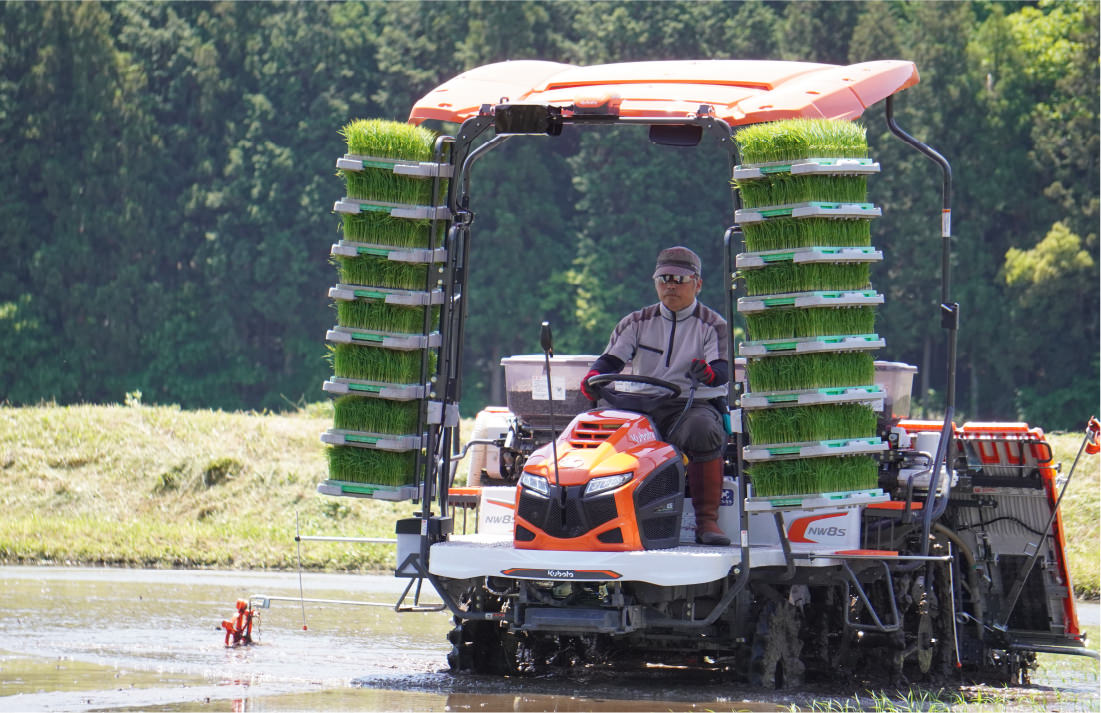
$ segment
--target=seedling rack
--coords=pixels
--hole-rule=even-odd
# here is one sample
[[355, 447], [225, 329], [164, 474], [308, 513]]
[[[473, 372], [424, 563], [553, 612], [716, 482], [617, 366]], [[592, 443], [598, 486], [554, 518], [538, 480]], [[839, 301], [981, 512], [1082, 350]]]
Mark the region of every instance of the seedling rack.
[[887, 395], [885, 390], [881, 385], [845, 387], [745, 393], [741, 398], [741, 407], [746, 410], [812, 405], [850, 403], [867, 403], [875, 410], [880, 411], [883, 407], [883, 402]]
[[426, 292], [343, 284], [339, 284], [329, 289], [328, 295], [331, 299], [342, 301], [358, 301], [379, 302], [392, 305], [417, 306], [442, 305], [444, 300], [444, 292], [439, 289]]
[[[446, 198], [446, 183], [455, 170], [449, 159], [451, 138], [436, 138], [432, 147], [424, 144], [427, 138], [410, 138], [407, 124], [376, 122], [356, 140], [365, 143], [377, 142], [384, 150], [417, 153], [417, 159], [349, 152], [335, 161], [350, 193], [334, 203], [332, 212], [346, 217], [368, 213], [384, 215], [389, 219], [416, 221], [416, 230], [400, 230], [388, 235], [389, 223], [356, 225], [358, 240], [341, 240], [330, 247], [333, 258], [377, 258], [389, 262], [427, 265], [422, 289], [401, 289], [391, 286], [339, 282], [327, 292], [333, 301], [361, 303], [366, 310], [391, 310], [403, 307], [424, 308], [420, 333], [399, 333], [338, 323], [326, 332], [327, 341], [344, 347], [377, 349], [371, 357], [385, 365], [389, 354], [419, 354], [419, 379], [414, 383], [396, 384], [382, 381], [334, 376], [323, 383], [324, 393], [343, 398], [377, 399], [394, 406], [368, 410], [365, 425], [386, 428], [374, 419], [385, 419], [400, 403], [418, 402], [417, 432], [405, 434], [380, 433], [369, 430], [330, 429], [321, 435], [322, 442], [334, 448], [355, 449], [329, 461], [343, 467], [356, 452], [370, 450], [413, 454], [414, 472], [367, 474], [366, 479], [380, 482], [362, 482], [365, 469], [377, 467], [374, 459], [349, 468], [356, 471], [356, 482], [350, 482], [331, 471], [330, 478], [318, 486], [319, 494], [375, 498], [387, 500], [417, 500], [432, 468], [425, 449], [435, 425], [458, 420], [457, 409], [446, 409], [432, 399], [438, 348], [442, 341], [440, 323], [448, 295], [439, 272], [449, 258], [443, 239], [453, 212], [440, 202]], [[430, 197], [429, 206], [396, 202], [380, 198], [404, 195]], [[357, 311], [354, 319], [387, 324], [383, 313]], [[408, 241], [411, 235], [416, 237], [417, 246], [389, 244]], [[365, 277], [374, 277], [375, 272], [358, 270]], [[337, 317], [353, 318], [341, 308]], [[434, 161], [418, 160], [430, 152]], [[389, 368], [381, 368], [378, 373], [395, 372]], [[376, 189], [380, 195], [366, 195]], [[398, 282], [407, 283], [408, 275]]]
[[797, 218], [863, 219], [880, 217], [882, 213], [881, 209], [870, 203], [850, 203], [815, 201], [770, 206], [748, 209], [740, 209], [735, 212], [735, 221], [741, 225], [759, 223], [778, 218]]
[[744, 315], [762, 312], [772, 309], [829, 307], [846, 307], [876, 305], [883, 303], [884, 299], [882, 295], [872, 290], [854, 290], [850, 291], [816, 291], [742, 297], [737, 300], [737, 310]]
[[861, 335], [848, 335], [752, 341], [743, 342], [739, 349], [740, 355], [746, 357], [761, 357], [779, 354], [804, 354], [828, 352], [871, 350], [885, 347], [885, 341], [876, 334], [863, 334]]
[[734, 180], [749, 180], [763, 178], [775, 174], [808, 175], [868, 175], [880, 172], [880, 164], [868, 158], [809, 158], [795, 161], [778, 161], [739, 165], [734, 168], [733, 174]]
[[398, 401], [405, 401], [422, 399], [428, 396], [429, 390], [427, 385], [419, 384], [415, 385], [395, 384], [383, 382], [335, 377], [331, 377], [323, 383], [323, 391], [333, 395], [341, 395], [354, 394]]
[[836, 263], [847, 262], [864, 263], [877, 262], [883, 260], [883, 253], [871, 247], [836, 247], [817, 246], [789, 249], [782, 249], [742, 253], [736, 256], [735, 261], [737, 269], [747, 269], [762, 268], [774, 263], [791, 261], [796, 264], [817, 263]]

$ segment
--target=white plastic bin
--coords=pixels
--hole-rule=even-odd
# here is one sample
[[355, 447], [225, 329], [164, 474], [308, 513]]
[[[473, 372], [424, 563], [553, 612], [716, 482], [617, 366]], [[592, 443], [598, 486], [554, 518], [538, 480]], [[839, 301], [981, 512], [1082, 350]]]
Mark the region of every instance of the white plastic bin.
[[593, 355], [561, 355], [550, 358], [550, 383], [548, 388], [546, 356], [539, 355], [520, 355], [503, 358], [501, 363], [505, 370], [506, 397], [508, 408], [521, 421], [535, 428], [549, 428], [551, 424], [551, 414], [552, 408], [555, 427], [561, 429], [577, 414], [590, 409], [590, 401], [580, 392], [580, 383], [597, 357]]
[[904, 419], [909, 417], [911, 408], [911, 395], [914, 376], [917, 372], [917, 367], [912, 365], [899, 362], [875, 361], [875, 383], [882, 386], [887, 392], [884, 404], [884, 414], [894, 419]]

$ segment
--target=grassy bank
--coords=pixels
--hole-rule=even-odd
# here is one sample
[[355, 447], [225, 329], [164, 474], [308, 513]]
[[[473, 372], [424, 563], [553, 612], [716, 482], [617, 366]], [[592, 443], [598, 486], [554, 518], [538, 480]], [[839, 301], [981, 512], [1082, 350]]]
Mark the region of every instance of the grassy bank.
[[[0, 408], [0, 504], [5, 512], [0, 531], [0, 559], [7, 563], [106, 564], [127, 566], [277, 568], [296, 567], [295, 516], [303, 534], [392, 538], [395, 519], [413, 514], [415, 505], [319, 496], [314, 489], [326, 476], [326, 459], [318, 435], [333, 423], [329, 405], [318, 405], [287, 415], [194, 411], [138, 405]], [[1099, 540], [1101, 533], [1098, 456], [1083, 457], [1063, 505], [1072, 572], [1077, 590], [1084, 596], [1098, 596]], [[303, 543], [302, 557], [305, 567], [338, 570], [390, 570], [393, 566], [393, 546]], [[1057, 458], [1068, 471], [1081, 440], [1078, 434], [1052, 436]]]

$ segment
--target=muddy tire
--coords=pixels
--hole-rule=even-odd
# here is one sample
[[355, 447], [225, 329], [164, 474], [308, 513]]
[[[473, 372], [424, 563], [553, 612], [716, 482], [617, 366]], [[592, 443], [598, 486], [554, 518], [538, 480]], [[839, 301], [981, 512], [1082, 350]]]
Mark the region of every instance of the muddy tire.
[[[455, 673], [470, 673], [482, 675], [507, 675], [518, 672], [520, 667], [520, 648], [518, 638], [508, 630], [507, 624], [502, 621], [473, 620], [453, 617], [454, 626], [448, 634], [451, 649], [447, 657], [450, 670]], [[466, 609], [490, 612], [501, 612], [505, 601], [488, 593], [479, 587], [470, 589], [461, 596], [460, 601]]]
[[749, 680], [752, 686], [773, 689], [790, 688], [802, 685], [806, 668], [801, 658], [803, 643], [800, 638], [802, 611], [789, 604], [769, 601], [761, 610], [752, 641], [750, 660]]

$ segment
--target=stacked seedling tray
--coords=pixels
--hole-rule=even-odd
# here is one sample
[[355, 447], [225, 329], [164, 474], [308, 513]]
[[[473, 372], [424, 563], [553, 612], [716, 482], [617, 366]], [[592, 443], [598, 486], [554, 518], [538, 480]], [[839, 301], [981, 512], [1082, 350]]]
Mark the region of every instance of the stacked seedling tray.
[[746, 251], [735, 258], [739, 279], [744, 280], [745, 296], [738, 300], [738, 311], [745, 316], [748, 338], [739, 351], [747, 360], [748, 391], [742, 399], [751, 444], [743, 450], [755, 497], [770, 498], [798, 496], [821, 500], [823, 494], [867, 492], [870, 498], [878, 498], [876, 453], [887, 447], [877, 436], [877, 410], [882, 410], [885, 393], [875, 382], [872, 351], [885, 345], [874, 329], [875, 309], [884, 299], [870, 287], [870, 265], [883, 257], [871, 244], [870, 220], [881, 212], [867, 201], [866, 177], [880, 169], [868, 156], [864, 128], [846, 121], [795, 120], [750, 126], [737, 134], [742, 164], [735, 168], [734, 179], [742, 205], [735, 218], [744, 235]]
[[420, 127], [382, 120], [357, 120], [343, 127], [348, 153], [337, 161], [338, 175], [344, 179], [346, 192], [333, 208], [341, 217], [343, 238], [330, 249], [339, 273], [337, 284], [328, 290], [335, 306], [337, 324], [327, 332], [334, 376], [324, 383], [323, 389], [334, 397], [334, 427], [321, 435], [328, 446], [329, 478], [317, 488], [325, 494], [400, 500], [416, 498], [430, 412], [428, 398], [438, 356], [440, 312], [444, 297], [439, 278], [439, 265], [444, 259], [442, 241], [450, 215], [444, 203], [451, 166], [442, 160], [434, 133]]

